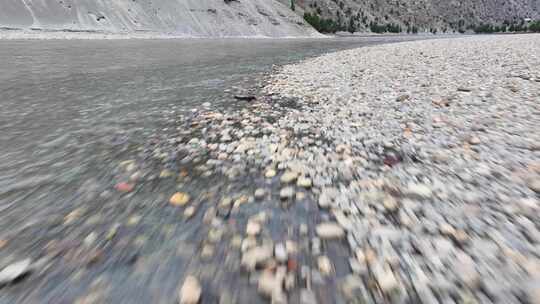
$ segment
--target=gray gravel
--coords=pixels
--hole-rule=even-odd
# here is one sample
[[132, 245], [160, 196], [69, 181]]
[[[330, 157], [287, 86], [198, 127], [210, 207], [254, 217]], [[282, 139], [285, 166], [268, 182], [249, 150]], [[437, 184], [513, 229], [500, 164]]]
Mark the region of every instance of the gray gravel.
[[[179, 119], [178, 137], [151, 146], [152, 158], [184, 168], [177, 177], [177, 187], [183, 191], [170, 196], [169, 203], [177, 208], [191, 206], [203, 209], [192, 220], [201, 219], [208, 234], [203, 246], [208, 267], [191, 267], [189, 272], [201, 281], [203, 303], [210, 302], [209, 293], [216, 292], [219, 299], [233, 298], [239, 303], [257, 303], [249, 292], [255, 292], [274, 303], [366, 303], [540, 303], [540, 204], [538, 196], [540, 175], [540, 35], [494, 35], [391, 44], [335, 53], [278, 68], [267, 79], [260, 96], [236, 109], [221, 113], [202, 107]], [[232, 296], [212, 268], [223, 269], [222, 256], [250, 289], [235, 288]], [[213, 186], [200, 193], [187, 186], [190, 178], [212, 178]], [[120, 183], [115, 190], [130, 193], [138, 184]], [[141, 174], [166, 178], [177, 170]], [[135, 173], [125, 169], [117, 179], [124, 180]], [[194, 251], [188, 248], [185, 254], [192, 256]], [[218, 288], [208, 289], [210, 283]]]
[[277, 167], [311, 177], [321, 206], [332, 210], [334, 217], [347, 232], [352, 257], [356, 253], [360, 267], [358, 289], [378, 288], [380, 292], [372, 291], [374, 302], [402, 302], [408, 300], [429, 302], [503, 303], [540, 302], [538, 284], [527, 284], [540, 278], [540, 204], [538, 198], [540, 179], [540, 35], [505, 35], [403, 43], [338, 52], [284, 67], [272, 76], [265, 92], [296, 104], [277, 123], [272, 135], [261, 139], [260, 145], [269, 148], [260, 152], [273, 160]]

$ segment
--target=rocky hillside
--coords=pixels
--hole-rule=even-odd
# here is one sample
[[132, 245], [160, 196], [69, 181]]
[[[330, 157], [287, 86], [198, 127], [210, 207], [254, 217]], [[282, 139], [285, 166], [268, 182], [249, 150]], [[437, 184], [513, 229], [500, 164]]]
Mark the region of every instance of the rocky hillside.
[[273, 0], [45, 0], [0, 0], [0, 27], [7, 29], [26, 29], [62, 31], [81, 31], [115, 33], [154, 33], [182, 36], [219, 37], [256, 36], [278, 37], [318, 35], [318, 34], [287, 6]]
[[421, 32], [426, 31], [448, 32], [469, 30], [482, 24], [502, 25], [505, 21], [507, 25], [520, 24], [525, 18], [540, 19], [540, 0], [297, 0], [296, 5], [304, 9], [311, 14], [316, 14], [319, 18], [328, 19], [340, 25], [342, 29], [352, 28], [361, 31], [378, 30], [377, 26], [394, 25], [396, 30], [407, 31], [417, 30]]

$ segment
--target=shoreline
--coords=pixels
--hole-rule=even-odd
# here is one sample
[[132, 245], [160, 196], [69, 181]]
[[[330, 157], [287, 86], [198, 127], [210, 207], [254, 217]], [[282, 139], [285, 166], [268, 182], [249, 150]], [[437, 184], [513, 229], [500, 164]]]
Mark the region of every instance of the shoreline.
[[[280, 160], [280, 166], [313, 180], [314, 193], [321, 211], [332, 214], [331, 222], [347, 233], [351, 274], [342, 279], [345, 287], [383, 296], [373, 301], [434, 301], [444, 299], [481, 299], [487, 287], [490, 298], [507, 303], [520, 303], [512, 294], [523, 294], [528, 301], [538, 301], [540, 276], [540, 247], [534, 245], [540, 236], [540, 229], [531, 223], [539, 223], [540, 164], [538, 160], [540, 114], [534, 100], [540, 96], [539, 58], [533, 55], [540, 47], [540, 35], [491, 35], [397, 43], [336, 52], [279, 68], [265, 88], [267, 94], [297, 100], [300, 109], [288, 113], [279, 120], [304, 141], [306, 133], [324, 135], [325, 141], [292, 143], [296, 150], [295, 157], [286, 156]], [[376, 282], [379, 290], [375, 291], [361, 281]], [[505, 227], [506, 219], [518, 222]], [[495, 255], [503, 262], [503, 266], [494, 261]]]
[[239, 36], [218, 36], [214, 37], [210, 36], [177, 35], [152, 32], [115, 33], [109, 32], [74, 30], [59, 30], [25, 29], [4, 27], [0, 27], [0, 40], [128, 40], [132, 39], [143, 40], [192, 39], [277, 39], [281, 40], [296, 39], [321, 39], [344, 38], [362, 38], [385, 37], [420, 37], [437, 38], [466, 36], [466, 34], [438, 34], [436, 35], [428, 33], [422, 34], [408, 34], [404, 33], [396, 34], [389, 33], [385, 34], [372, 33], [338, 34], [324, 34], [320, 33], [312, 36], [267, 36], [261, 35]]
[[[193, 128], [177, 149], [185, 156], [179, 163], [190, 164], [194, 158], [202, 161], [206, 176], [219, 176], [226, 188], [242, 190], [207, 201], [203, 223], [229, 221], [235, 223], [225, 231], [238, 234], [239, 281], [256, 285], [259, 294], [277, 303], [297, 295], [323, 303], [362, 299], [370, 303], [435, 303], [439, 300], [468, 302], [484, 298], [487, 290], [490, 298], [506, 303], [521, 303], [522, 298], [533, 303], [538, 300], [540, 276], [540, 228], [533, 224], [540, 222], [540, 164], [538, 160], [540, 134], [537, 127], [540, 119], [534, 97], [540, 96], [540, 76], [534, 68], [540, 64], [539, 58], [527, 55], [540, 48], [540, 35], [480, 36], [395, 43], [335, 52], [278, 67], [264, 79], [260, 97], [240, 109], [223, 112], [200, 108], [184, 124]], [[197, 270], [185, 274], [202, 277]]]
[[326, 34], [320, 33], [310, 36], [268, 36], [260, 35], [238, 36], [203, 36], [189, 35], [185, 34], [181, 35], [167, 34], [155, 32], [116, 32], [118, 33], [88, 30], [44, 29], [28, 29], [5, 27], [0, 27], [0, 40], [128, 40], [132, 39], [143, 40], [190, 39], [281, 39], [285, 40], [290, 39], [320, 39], [343, 38], [362, 38], [385, 37], [417, 37], [434, 38], [438, 39], [474, 36], [507, 35], [515, 35], [536, 34], [527, 32], [519, 33], [500, 33], [482, 34], [466, 33], [462, 34], [458, 33], [439, 33], [435, 34], [429, 33], [419, 33], [415, 34], [403, 33], [383, 33], [357, 32], [352, 34], [340, 32], [333, 34]]
[[[533, 224], [539, 222], [540, 165], [537, 161], [540, 117], [534, 101], [540, 94], [540, 75], [533, 69], [540, 64], [537, 57], [527, 55], [540, 47], [540, 35], [481, 36], [396, 43], [335, 52], [277, 68], [265, 81], [262, 98], [237, 113], [199, 113], [206, 131], [203, 149], [210, 149], [209, 158], [220, 160], [217, 169], [233, 182], [239, 172], [248, 172], [257, 187], [247, 202], [273, 197], [267, 202], [280, 205], [286, 215], [292, 206], [318, 209], [313, 217], [303, 218], [290, 214], [297, 220], [287, 224], [292, 231], [299, 231], [299, 243], [308, 242], [301, 255], [310, 256], [313, 262], [307, 265], [313, 276], [300, 282], [313, 288], [285, 289], [287, 276], [296, 274], [283, 265], [291, 257], [279, 258], [271, 253], [280, 250], [272, 245], [288, 242], [281, 236], [265, 239], [268, 210], [259, 211], [266, 214], [263, 222], [253, 213], [244, 224], [250, 245], [242, 248], [241, 264], [250, 277], [258, 277], [259, 292], [277, 302], [298, 291], [312, 298], [325, 294], [332, 299], [354, 300], [360, 298], [376, 303], [397, 302], [432, 302], [456, 299], [466, 302], [484, 298], [487, 289], [490, 298], [507, 303], [519, 303], [523, 299], [538, 301], [540, 273], [540, 228]], [[267, 263], [278, 266], [261, 271], [253, 266]], [[335, 256], [332, 251], [345, 245], [350, 249]]]
[[333, 37], [321, 34], [310, 36], [278, 36], [276, 37], [259, 35], [243, 36], [231, 36], [211, 37], [187, 35], [178, 35], [149, 32], [121, 33], [114, 33], [94, 31], [45, 30], [30, 30], [20, 29], [4, 28], [0, 30], [0, 40], [124, 40], [137, 39], [141, 40], [168, 39], [322, 39], [331, 38]]

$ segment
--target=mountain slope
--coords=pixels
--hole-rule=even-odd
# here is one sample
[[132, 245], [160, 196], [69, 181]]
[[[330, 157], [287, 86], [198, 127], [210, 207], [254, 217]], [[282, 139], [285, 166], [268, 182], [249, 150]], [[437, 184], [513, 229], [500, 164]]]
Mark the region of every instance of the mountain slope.
[[540, 19], [540, 0], [413, 0], [297, 0], [297, 5], [302, 7], [311, 13], [316, 13], [323, 18], [329, 18], [346, 26], [352, 21], [357, 31], [369, 30], [371, 24], [386, 24], [393, 23], [399, 25], [404, 31], [409, 27], [415, 26], [421, 31], [437, 30], [440, 32], [445, 30], [450, 31], [456, 31], [466, 29], [483, 24], [488, 24], [519, 23], [525, 18]]
[[181, 36], [220, 37], [243, 36], [261, 36], [276, 37], [317, 35], [318, 34], [288, 7], [273, 0], [111, 0], [0, 0], [0, 26], [8, 28], [80, 31], [96, 31], [114, 33], [151, 32]]

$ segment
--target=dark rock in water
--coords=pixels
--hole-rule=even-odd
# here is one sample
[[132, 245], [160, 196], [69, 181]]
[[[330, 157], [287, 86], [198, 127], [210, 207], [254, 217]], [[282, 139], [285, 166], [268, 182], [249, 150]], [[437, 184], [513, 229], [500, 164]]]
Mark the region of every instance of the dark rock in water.
[[256, 100], [256, 96], [252, 95], [234, 95], [234, 98], [238, 100], [251, 101]]

